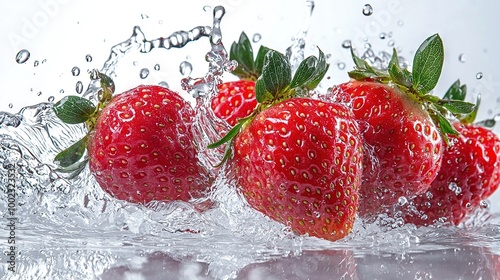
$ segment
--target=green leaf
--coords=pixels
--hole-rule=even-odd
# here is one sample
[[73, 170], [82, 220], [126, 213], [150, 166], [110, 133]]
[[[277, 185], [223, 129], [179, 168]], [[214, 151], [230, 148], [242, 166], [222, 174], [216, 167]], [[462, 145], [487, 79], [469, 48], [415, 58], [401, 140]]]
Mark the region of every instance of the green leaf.
[[248, 39], [247, 35], [243, 32], [242, 32], [239, 39], [238, 43], [239, 45], [238, 52], [239, 62], [243, 64], [243, 66], [250, 70], [251, 72], [254, 68], [254, 64], [253, 49], [249, 39]]
[[444, 107], [450, 112], [454, 114], [468, 114], [474, 111], [476, 105], [472, 103], [459, 100], [440, 100], [436, 103]]
[[376, 75], [377, 74], [364, 71], [358, 70], [348, 71], [348, 76], [351, 78], [359, 81], [360, 80], [364, 80], [368, 78], [376, 78]]
[[438, 122], [442, 133], [445, 134], [449, 134], [458, 135], [458, 133], [453, 126], [446, 117], [444, 117], [441, 113], [437, 113], [438, 118]]
[[351, 55], [355, 64], [355, 66], [359, 69], [366, 69], [371, 68], [369, 64], [364, 60], [358, 57], [354, 52], [353, 48], [352, 47], [350, 48], [351, 54]]
[[266, 55], [270, 50], [270, 49], [264, 46], [261, 46], [258, 51], [257, 56], [254, 63], [255, 67], [255, 70], [259, 77], [261, 75], [263, 67], [264, 67], [264, 63]]
[[393, 79], [395, 83], [399, 84], [408, 88], [412, 86], [412, 78], [411, 74], [408, 70], [404, 69], [405, 70], [401, 69], [396, 49], [393, 49], [393, 54], [389, 63], [388, 67], [388, 71], [391, 78]]
[[443, 99], [454, 100], [459, 100], [464, 101], [466, 96], [467, 89], [465, 83], [464, 85], [460, 85], [460, 80], [456, 80], [450, 87], [445, 94], [443, 98]]
[[295, 88], [303, 85], [307, 83], [315, 73], [317, 61], [317, 58], [313, 56], [309, 56], [300, 63], [290, 84], [290, 88]]
[[275, 96], [282, 92], [286, 88], [287, 88], [291, 81], [291, 66], [286, 56], [274, 50], [270, 50], [266, 55], [266, 58], [263, 67], [261, 76], [258, 80], [262, 80], [266, 90], [268, 92], [272, 95]]
[[[478, 95], [476, 101], [475, 107], [473, 111], [462, 118], [460, 120], [461, 122], [466, 124], [470, 124], [474, 123], [475, 119], [476, 119], [479, 108], [481, 101], [481, 97], [482, 96]], [[464, 84], [463, 86], [465, 86]]]
[[241, 79], [256, 79], [259, 75], [254, 68], [253, 48], [245, 32], [241, 32], [238, 42], [234, 42], [231, 46], [230, 53], [230, 59], [238, 62], [238, 66], [232, 73], [237, 76]]
[[312, 76], [309, 80], [304, 86], [309, 90], [312, 90], [317, 87], [317, 86], [322, 80], [326, 74], [328, 70], [330, 65], [327, 63], [326, 58], [323, 52], [318, 48], [319, 53], [318, 60], [316, 65], [316, 69]]
[[263, 103], [267, 101], [271, 100], [275, 97], [271, 93], [267, 91], [266, 86], [264, 80], [260, 79], [258, 80], [257, 81], [255, 87], [256, 99], [258, 102], [259, 103]]
[[95, 112], [96, 108], [91, 101], [81, 97], [77, 96], [66, 96], [56, 103], [54, 105], [53, 109], [57, 117], [61, 119], [64, 122], [70, 124], [75, 124], [82, 123], [88, 120], [93, 113]]
[[223, 138], [218, 141], [207, 146], [207, 148], [211, 149], [216, 148], [227, 142], [231, 141], [240, 131], [242, 126], [248, 118], [246, 118], [241, 120], [223, 137]]
[[442, 40], [438, 34], [434, 34], [424, 41], [416, 52], [413, 62], [413, 71], [412, 75], [413, 81], [413, 87], [421, 94], [425, 94], [431, 91], [436, 85], [440, 77], [444, 61], [444, 49]]
[[79, 161], [85, 152], [87, 141], [88, 136], [86, 136], [81, 139], [69, 147], [58, 154], [56, 156], [54, 160], [58, 165], [64, 168], [64, 167], [68, 167]]
[[106, 93], [110, 95], [114, 93], [115, 91], [115, 85], [113, 80], [108, 76], [107, 75], [100, 72], [99, 71], [98, 75], [100, 79], [100, 83], [101, 87]]

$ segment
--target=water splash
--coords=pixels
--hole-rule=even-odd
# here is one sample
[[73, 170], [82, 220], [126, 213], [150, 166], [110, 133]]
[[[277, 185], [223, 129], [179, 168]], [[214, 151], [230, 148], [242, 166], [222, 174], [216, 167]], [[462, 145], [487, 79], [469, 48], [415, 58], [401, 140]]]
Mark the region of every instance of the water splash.
[[208, 70], [206, 75], [201, 78], [193, 78], [189, 77], [182, 79], [181, 83], [184, 90], [188, 91], [196, 100], [195, 110], [197, 111], [196, 118], [195, 137], [202, 148], [203, 158], [203, 164], [208, 167], [216, 166], [221, 162], [224, 152], [222, 148], [218, 149], [205, 149], [208, 145], [217, 141], [230, 130], [228, 124], [216, 117], [211, 109], [211, 100], [218, 94], [217, 86], [223, 82], [222, 77], [225, 72], [229, 72], [233, 70], [237, 67], [237, 62], [229, 60], [227, 52], [222, 41], [222, 33], [220, 27], [221, 21], [226, 11], [223, 6], [218, 6], [213, 9], [213, 28], [210, 37], [211, 50], [206, 54], [205, 59], [208, 63]]
[[300, 62], [304, 60], [304, 51], [306, 44], [305, 40], [310, 26], [311, 20], [315, 5], [315, 2], [311, 0], [306, 0], [306, 13], [304, 22], [302, 27], [299, 33], [292, 38], [292, 45], [286, 49], [286, 54], [289, 59], [292, 66], [292, 70], [296, 70]]
[[[54, 279], [107, 278], [118, 278], [121, 273], [128, 276], [161, 268], [159, 276], [170, 275], [174, 277], [198, 270], [204, 279], [232, 279], [249, 275], [262, 275], [268, 265], [283, 268], [305, 264], [316, 271], [320, 263], [350, 264], [361, 271], [369, 271], [370, 258], [374, 259], [395, 256], [397, 264], [405, 266], [406, 278], [422, 278], [422, 271], [408, 272], [425, 252], [432, 254], [443, 250], [442, 257], [457, 256], [457, 244], [463, 244], [458, 249], [468, 248], [484, 263], [479, 249], [485, 244], [495, 244], [500, 234], [500, 218], [484, 211], [471, 218], [474, 222], [465, 225], [465, 229], [440, 227], [419, 228], [402, 224], [400, 219], [380, 218], [372, 224], [357, 220], [353, 233], [344, 240], [332, 242], [294, 235], [287, 227], [272, 221], [251, 209], [233, 187], [234, 183], [229, 170], [221, 169], [209, 197], [215, 206], [201, 213], [191, 204], [180, 202], [167, 203], [153, 202], [145, 206], [134, 205], [113, 199], [100, 189], [87, 168], [78, 176], [72, 179], [56, 172], [52, 159], [56, 153], [86, 134], [83, 126], [63, 124], [54, 116], [50, 102], [22, 108], [18, 114], [0, 113], [0, 178], [7, 178], [7, 162], [16, 165], [16, 183], [19, 194], [19, 215], [22, 219], [22, 224], [17, 233], [22, 239], [22, 253], [17, 260], [20, 274], [33, 277]], [[199, 79], [185, 78], [183, 84], [196, 98], [199, 137], [201, 146], [219, 137], [228, 126], [216, 120], [209, 109], [211, 99], [216, 92], [223, 73], [231, 70], [236, 65], [228, 59], [219, 25], [224, 13], [222, 8], [214, 8], [214, 27], [198, 27], [192, 35], [201, 34], [199, 38], [211, 36], [211, 48], [206, 57], [209, 67], [207, 75]], [[159, 46], [160, 39], [148, 42], [138, 27], [133, 36], [115, 47], [102, 69], [103, 73], [113, 75], [116, 65], [122, 57], [135, 51], [148, 52], [150, 46]], [[207, 155], [206, 166], [220, 160], [220, 151], [210, 151]], [[480, 278], [487, 269], [472, 265], [470, 259], [466, 258], [464, 267], [479, 267], [473, 278]], [[378, 54], [363, 48], [367, 59], [378, 57], [382, 62], [387, 54]], [[182, 34], [190, 32], [179, 31], [172, 34], [172, 40]], [[0, 209], [6, 209], [6, 200], [0, 198]], [[328, 254], [333, 251], [342, 253], [340, 258]], [[390, 269], [381, 267], [383, 279]], [[7, 236], [6, 228], [0, 228], [0, 235]], [[92, 81], [86, 94], [93, 94]], [[9, 276], [2, 265], [0, 274]], [[0, 193], [4, 193], [5, 184], [0, 184]], [[399, 203], [406, 206], [407, 202], [402, 198]], [[425, 277], [431, 277], [432, 273], [427, 270]], [[0, 212], [0, 217], [5, 218], [5, 213]], [[319, 256], [306, 252], [315, 251]], [[299, 261], [287, 262], [291, 258]]]

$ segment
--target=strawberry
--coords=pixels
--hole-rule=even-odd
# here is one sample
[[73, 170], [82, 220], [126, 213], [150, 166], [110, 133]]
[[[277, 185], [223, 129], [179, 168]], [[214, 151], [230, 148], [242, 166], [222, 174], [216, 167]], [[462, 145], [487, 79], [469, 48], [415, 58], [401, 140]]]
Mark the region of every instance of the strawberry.
[[230, 163], [239, 189], [250, 206], [274, 220], [290, 226], [292, 230], [299, 234], [306, 234], [330, 240], [337, 240], [347, 235], [352, 229], [357, 208], [358, 190], [361, 178], [362, 145], [358, 126], [349, 108], [341, 104], [322, 101], [301, 96], [305, 95], [318, 84], [328, 69], [324, 55], [320, 50], [319, 59], [312, 56], [302, 61], [292, 79], [290, 63], [285, 56], [273, 50], [268, 50], [261, 77], [256, 81], [256, 97], [259, 103], [257, 109], [249, 117], [240, 120], [236, 126], [220, 141], [209, 147], [215, 147], [226, 142], [234, 143], [234, 155]]
[[358, 280], [356, 259], [352, 250], [329, 249], [329, 250], [304, 251], [299, 255], [288, 256], [250, 264], [241, 269], [238, 273], [236, 280], [251, 279], [260, 279], [264, 280], [279, 279], [317, 279], [330, 280], [334, 279], [351, 280]]
[[400, 197], [411, 198], [426, 191], [436, 176], [441, 167], [444, 147], [442, 137], [447, 141], [447, 134], [457, 134], [444, 116], [450, 112], [457, 114], [468, 113], [474, 108], [473, 104], [457, 100], [443, 100], [429, 93], [437, 84], [443, 63], [443, 46], [439, 35], [433, 35], [426, 40], [416, 52], [413, 64], [413, 73], [400, 67], [395, 49], [387, 70], [377, 69], [355, 55], [351, 49], [356, 68], [348, 74], [352, 80], [334, 88], [332, 94], [334, 99], [348, 101], [362, 129], [365, 146], [362, 186], [360, 190], [359, 215], [364, 218], [372, 218], [378, 214], [391, 212]]
[[[500, 140], [496, 134], [481, 125], [472, 123], [475, 117], [478, 106], [472, 115], [461, 119], [461, 122], [453, 122], [454, 126], [459, 133], [458, 135], [450, 135], [450, 145], [446, 146], [442, 166], [436, 178], [427, 192], [416, 197], [409, 205], [414, 211], [404, 211], [406, 222], [418, 225], [429, 225], [438, 222], [444, 222], [457, 225], [466, 219], [467, 215], [480, 207], [481, 202], [489, 197], [498, 187], [500, 183]], [[465, 86], [460, 87], [458, 80], [448, 92], [459, 89], [465, 92]]]
[[316, 236], [331, 240], [341, 239], [351, 230], [356, 212], [358, 199], [358, 190], [360, 182], [362, 157], [361, 142], [357, 125], [350, 110], [341, 104], [327, 103], [317, 100], [302, 98], [292, 98], [272, 106], [256, 115], [254, 120], [236, 137], [234, 145], [234, 166], [238, 184], [249, 204], [256, 209], [275, 220], [288, 225], [298, 233]]
[[[62, 167], [69, 167], [78, 161], [87, 147], [89, 167], [102, 189], [118, 199], [136, 203], [147, 203], [153, 200], [182, 200], [187, 201], [191, 198], [201, 197], [208, 184], [208, 175], [198, 162], [197, 152], [191, 132], [194, 111], [186, 101], [173, 91], [159, 86], [141, 86], [111, 97], [113, 87], [109, 79], [101, 74], [101, 83], [106, 84], [101, 93], [102, 97], [96, 109], [88, 100], [76, 96], [64, 98], [53, 106], [56, 113], [63, 121], [71, 123], [86, 122], [89, 132], [83, 139], [55, 157]], [[86, 113], [80, 116], [73, 109], [75, 104]]]
[[255, 82], [261, 74], [264, 56], [268, 48], [261, 46], [255, 60], [252, 46], [245, 32], [241, 32], [238, 42], [232, 42], [230, 53], [230, 60], [236, 61], [238, 65], [232, 73], [241, 80], [226, 82], [218, 85], [218, 95], [212, 99], [211, 107], [217, 117], [226, 121], [231, 126], [236, 125], [238, 119], [244, 118], [250, 115], [254, 110], [257, 105], [255, 93]]
[[247, 80], [240, 80], [238, 81], [226, 82], [219, 85], [218, 88], [218, 95], [212, 99], [211, 107], [217, 117], [226, 121], [229, 125], [233, 126], [237, 124], [237, 120], [249, 116], [255, 108], [257, 104], [255, 93], [255, 81]]

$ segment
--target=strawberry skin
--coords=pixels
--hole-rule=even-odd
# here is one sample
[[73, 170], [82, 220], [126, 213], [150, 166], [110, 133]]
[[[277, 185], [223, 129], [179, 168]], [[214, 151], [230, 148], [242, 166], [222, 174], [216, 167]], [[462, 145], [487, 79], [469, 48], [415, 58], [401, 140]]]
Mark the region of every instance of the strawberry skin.
[[378, 82], [362, 81], [352, 81], [340, 85], [334, 92], [335, 98], [349, 100], [354, 114], [360, 125], [365, 145], [365, 152], [363, 164], [363, 176], [360, 197], [359, 213], [361, 217], [368, 217], [391, 210], [401, 196], [411, 198], [426, 191], [436, 176], [441, 166], [443, 150], [443, 144], [440, 133], [427, 112], [423, 110], [421, 105], [406, 94], [395, 88]]
[[250, 205], [255, 209], [275, 220], [290, 226], [297, 234], [306, 234], [330, 240], [337, 240], [347, 235], [352, 229], [358, 203], [358, 191], [361, 179], [362, 147], [358, 126], [349, 109], [344, 105], [303, 98], [291, 98], [266, 109], [257, 114], [250, 124], [239, 133], [234, 140], [234, 159], [233, 166], [239, 188]]
[[244, 118], [250, 115], [254, 110], [257, 105], [257, 102], [255, 94], [255, 81], [247, 80], [238, 80], [240, 81], [227, 82], [218, 86], [219, 93], [216, 97], [212, 99], [211, 107], [217, 117], [226, 121], [229, 125], [233, 126], [237, 124], [238, 119]]
[[415, 198], [412, 206], [420, 213], [414, 216], [410, 210], [405, 218], [407, 222], [419, 225], [429, 225], [439, 221], [444, 221], [456, 225], [463, 221], [469, 213], [480, 207], [480, 203], [493, 193], [498, 187], [500, 183], [500, 140], [491, 130], [472, 124], [461, 124], [457, 122], [454, 126], [460, 134], [456, 136], [450, 136], [451, 145], [446, 147], [441, 169], [427, 192]]
[[88, 143], [89, 162], [90, 170], [95, 176], [97, 181], [102, 188], [116, 198], [136, 203], [146, 203], [152, 200], [161, 200], [165, 201], [178, 200], [187, 200], [201, 196], [207, 186], [208, 176], [198, 163], [196, 149], [192, 139], [191, 128], [194, 112], [188, 103], [176, 93], [160, 86], [139, 86], [114, 97], [111, 101], [103, 110], [97, 121], [95, 130]]

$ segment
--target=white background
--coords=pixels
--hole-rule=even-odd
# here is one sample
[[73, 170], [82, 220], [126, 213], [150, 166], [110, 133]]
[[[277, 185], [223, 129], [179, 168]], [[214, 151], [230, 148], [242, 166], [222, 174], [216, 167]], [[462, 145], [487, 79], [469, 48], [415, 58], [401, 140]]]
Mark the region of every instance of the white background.
[[[260, 43], [282, 51], [291, 44], [291, 38], [303, 28], [306, 15], [306, 4], [304, 0], [259, 1], [255, 0], [156, 1], [152, 0], [131, 1], [65, 0], [22, 0], [14, 1], [0, 0], [0, 111], [16, 112], [24, 106], [46, 101], [53, 95], [57, 101], [63, 94], [75, 94], [75, 85], [78, 80], [87, 85], [89, 79], [86, 73], [88, 69], [101, 68], [112, 46], [129, 38], [135, 25], [139, 25], [149, 39], [168, 36], [174, 31], [187, 30], [199, 25], [212, 25], [211, 12], [204, 11], [204, 6], [224, 5], [227, 13], [222, 22], [224, 42], [228, 48], [242, 30], [251, 36], [256, 33], [263, 35]], [[499, 94], [500, 90], [500, 43], [497, 30], [499, 23], [500, 2], [488, 0], [419, 0], [356, 1], [348, 0], [317, 0], [307, 39], [307, 54], [315, 54], [317, 45], [330, 56], [331, 69], [328, 74], [332, 78], [323, 84], [324, 88], [347, 79], [346, 71], [338, 68], [337, 63], [346, 63], [348, 70], [352, 65], [348, 50], [341, 48], [342, 41], [350, 39], [356, 49], [363, 49], [365, 37], [371, 43], [376, 51], [390, 51], [389, 40], [394, 40], [402, 55], [409, 58], [424, 39], [434, 33], [439, 33], [444, 41], [446, 55], [442, 78], [435, 92], [439, 96], [458, 78], [468, 85], [471, 97], [480, 93], [483, 100], [479, 120], [500, 112]], [[209, 47], [209, 41], [205, 38], [180, 50], [156, 50], [148, 55], [132, 55], [120, 61], [119, 76], [116, 81], [118, 91], [125, 90], [140, 83], [156, 83], [166, 80], [172, 89], [180, 90], [179, 64], [186, 60], [194, 65], [192, 76], [202, 76], [207, 67], [203, 57]], [[25, 64], [17, 64], [14, 57], [22, 49], [27, 49], [32, 55]], [[374, 13], [370, 16], [364, 16], [362, 12], [365, 2], [371, 3]], [[147, 79], [141, 81], [139, 74], [141, 68], [148, 68], [151, 73]], [[500, 212], [500, 207], [496, 203], [500, 197], [499, 191], [491, 200], [494, 209]], [[77, 77], [72, 76], [71, 69], [77, 65], [82, 73]], [[392, 33], [392, 38], [379, 39], [381, 32]], [[161, 71], [153, 71], [153, 65], [160, 63]], [[91, 63], [84, 60], [87, 53], [93, 57]], [[461, 54], [466, 58], [464, 63], [458, 60]], [[483, 74], [481, 79], [475, 79], [478, 72]], [[33, 66], [38, 59], [39, 66]]]

